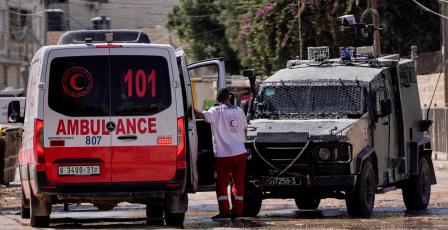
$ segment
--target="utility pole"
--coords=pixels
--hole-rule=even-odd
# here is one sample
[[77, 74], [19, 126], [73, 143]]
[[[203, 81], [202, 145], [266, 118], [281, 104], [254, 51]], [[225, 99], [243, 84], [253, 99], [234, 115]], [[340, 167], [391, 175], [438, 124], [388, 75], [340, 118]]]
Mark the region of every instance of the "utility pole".
[[[442, 50], [443, 63], [441, 63], [441, 68], [444, 68], [444, 84], [445, 88], [444, 92], [445, 104], [445, 108], [447, 104], [448, 106], [448, 95], [447, 91], [448, 83], [448, 72], [446, 71], [448, 66], [447, 62], [448, 46], [448, 29], [447, 31], [448, 24], [448, 20], [444, 18], [441, 18], [441, 27], [442, 39], [442, 43], [441, 52]], [[447, 15], [448, 13], [448, 4], [442, 1], [440, 1], [440, 11], [442, 15]]]
[[303, 57], [302, 37], [301, 24], [301, 1], [299, 0], [297, 1], [298, 13], [298, 21], [299, 43], [299, 55], [301, 61]]
[[374, 25], [376, 29], [374, 35], [374, 50], [377, 55], [381, 54], [381, 48], [380, 31], [378, 30], [379, 26], [379, 15], [377, 9], [377, 0], [371, 0], [372, 19]]

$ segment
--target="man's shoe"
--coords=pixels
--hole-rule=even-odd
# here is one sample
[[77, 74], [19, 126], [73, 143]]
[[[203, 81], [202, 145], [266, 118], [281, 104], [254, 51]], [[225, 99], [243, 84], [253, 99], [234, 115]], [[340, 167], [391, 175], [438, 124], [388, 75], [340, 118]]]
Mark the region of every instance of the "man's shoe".
[[227, 219], [231, 217], [230, 214], [226, 214], [220, 213], [219, 214], [212, 217], [211, 219], [214, 220]]

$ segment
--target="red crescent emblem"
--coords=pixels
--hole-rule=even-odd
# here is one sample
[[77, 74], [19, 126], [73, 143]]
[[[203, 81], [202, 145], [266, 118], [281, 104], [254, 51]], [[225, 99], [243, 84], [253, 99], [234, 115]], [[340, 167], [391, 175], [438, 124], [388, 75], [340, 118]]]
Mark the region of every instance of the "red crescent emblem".
[[83, 75], [79, 74], [74, 74], [70, 79], [70, 86], [76, 91], [78, 91], [82, 89], [82, 88], [77, 86], [75, 81], [80, 77]]
[[89, 93], [93, 87], [93, 79], [91, 73], [86, 69], [82, 67], [72, 67], [65, 71], [61, 81], [64, 92], [68, 95], [72, 97], [82, 97]]
[[230, 123], [230, 125], [233, 129], [235, 127], [234, 124], [235, 120], [231, 120]]

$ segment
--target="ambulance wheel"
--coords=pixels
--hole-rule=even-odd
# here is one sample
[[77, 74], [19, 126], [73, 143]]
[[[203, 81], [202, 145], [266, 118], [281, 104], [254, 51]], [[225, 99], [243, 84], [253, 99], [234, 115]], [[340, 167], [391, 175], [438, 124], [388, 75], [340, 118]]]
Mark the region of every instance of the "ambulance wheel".
[[185, 213], [173, 213], [165, 212], [165, 221], [168, 226], [176, 227], [180, 227], [183, 228], [183, 224], [185, 219]]
[[417, 211], [426, 209], [429, 203], [431, 191], [430, 176], [431, 170], [428, 161], [426, 157], [420, 157], [419, 164], [418, 175], [412, 176], [408, 179], [406, 183], [402, 189], [403, 198], [406, 208], [411, 211]]
[[164, 209], [163, 205], [147, 205], [146, 208], [147, 224], [150, 225], [164, 225], [164, 221], [163, 216]]
[[22, 188], [21, 193], [21, 218], [24, 219], [29, 219], [30, 217], [30, 207], [28, 199], [27, 201], [23, 190]]
[[48, 227], [50, 223], [50, 216], [49, 214], [45, 215], [35, 215], [40, 212], [39, 211], [38, 209], [40, 205], [39, 203], [44, 201], [39, 201], [39, 199], [34, 196], [31, 190], [30, 201], [30, 225], [33, 227]]
[[349, 216], [356, 217], [367, 218], [371, 216], [373, 210], [375, 198], [376, 184], [375, 172], [371, 162], [368, 160], [363, 163], [361, 174], [360, 174], [356, 183], [355, 189], [353, 193], [348, 193], [346, 199], [347, 211]]
[[295, 199], [295, 203], [298, 209], [302, 210], [317, 209], [319, 206], [321, 199], [318, 197], [309, 195], [299, 194]]

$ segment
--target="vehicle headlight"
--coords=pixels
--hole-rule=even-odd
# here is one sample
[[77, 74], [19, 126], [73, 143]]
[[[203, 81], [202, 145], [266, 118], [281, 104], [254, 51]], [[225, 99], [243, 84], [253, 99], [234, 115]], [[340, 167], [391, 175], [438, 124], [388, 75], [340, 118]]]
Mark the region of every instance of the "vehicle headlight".
[[331, 150], [329, 148], [323, 147], [319, 149], [318, 154], [318, 155], [320, 159], [325, 161], [330, 159], [331, 155]]

